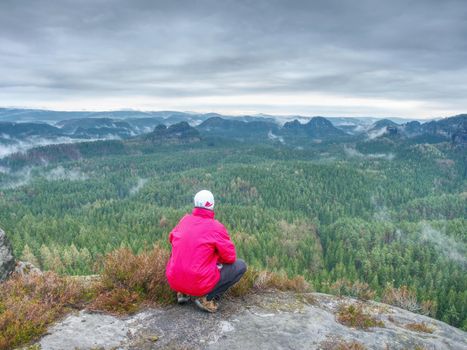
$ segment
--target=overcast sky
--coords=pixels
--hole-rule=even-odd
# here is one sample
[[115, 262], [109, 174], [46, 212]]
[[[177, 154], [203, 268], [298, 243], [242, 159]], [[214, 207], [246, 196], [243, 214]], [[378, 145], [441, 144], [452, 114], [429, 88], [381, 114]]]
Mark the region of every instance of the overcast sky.
[[112, 109], [173, 110], [228, 113], [232, 114], [257, 113], [318, 115], [439, 117], [467, 112], [467, 0], [384, 0], [326, 0], [322, 1], [304, 0], [201, 1], [115, 0], [64, 0], [46, 1], [0, 0], [0, 107], [16, 106], [68, 110], [107, 110]]

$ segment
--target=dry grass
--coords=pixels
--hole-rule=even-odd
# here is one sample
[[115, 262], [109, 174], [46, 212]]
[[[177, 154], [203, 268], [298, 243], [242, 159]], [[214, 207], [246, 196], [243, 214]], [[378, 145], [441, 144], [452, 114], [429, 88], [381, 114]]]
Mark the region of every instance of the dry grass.
[[427, 325], [427, 324], [423, 322], [421, 323], [412, 323], [405, 325], [405, 329], [406, 328], [413, 331], [427, 333], [433, 333], [434, 329]]
[[239, 282], [229, 290], [228, 294], [236, 297], [243, 296], [253, 292], [263, 291], [269, 289], [274, 289], [284, 291], [304, 292], [309, 291], [309, 285], [302, 276], [298, 276], [290, 278], [285, 274], [258, 270], [253, 268], [248, 268], [248, 270]]
[[331, 293], [336, 295], [341, 296], [345, 295], [355, 297], [361, 300], [373, 300], [376, 294], [370, 287], [367, 283], [362, 282], [358, 281], [352, 282], [346, 279], [339, 279], [333, 283], [330, 287]]
[[107, 291], [101, 291], [97, 297], [92, 303], [89, 308], [91, 310], [100, 310], [108, 312], [112, 314], [123, 315], [123, 314], [134, 313], [139, 310], [143, 299], [139, 293], [120, 287], [115, 288]]
[[7, 281], [0, 284], [0, 349], [10, 349], [31, 341], [44, 333], [48, 325], [68, 311], [70, 307], [80, 307], [93, 296], [90, 289], [83, 288], [80, 283], [67, 277], [62, 277], [50, 271], [41, 275], [37, 274], [26, 276], [14, 276]]
[[343, 340], [325, 340], [320, 344], [319, 349], [322, 350], [366, 350], [366, 347], [362, 344], [356, 341], [353, 341], [347, 342]]
[[[107, 255], [105, 259], [101, 279], [102, 285], [96, 299], [92, 304], [91, 308], [97, 309], [119, 314], [137, 311], [142, 302], [150, 302], [160, 304], [167, 304], [175, 301], [175, 294], [170, 288], [166, 280], [165, 269], [170, 252], [156, 245], [152, 250], [136, 255], [126, 248], [119, 249]], [[309, 287], [303, 277], [299, 276], [290, 279], [286, 274], [261, 271], [253, 268], [249, 268], [238, 284], [229, 290], [229, 295], [236, 297], [243, 296], [253, 292], [272, 289], [301, 292], [308, 291]]]
[[347, 326], [352, 327], [363, 329], [367, 329], [371, 327], [385, 327], [383, 322], [364, 312], [362, 305], [358, 304], [352, 304], [348, 306], [344, 305], [340, 307], [338, 312], [337, 317], [338, 322]]
[[131, 250], [127, 248], [122, 248], [108, 254], [105, 259], [103, 269], [101, 276], [101, 284], [97, 298], [92, 303], [91, 308], [120, 314], [125, 313], [131, 313], [137, 311], [143, 301], [160, 304], [167, 304], [174, 301], [174, 293], [170, 288], [166, 280], [165, 271], [166, 264], [169, 257], [169, 252], [158, 246], [154, 246], [152, 250], [144, 252], [138, 255], [133, 254]]
[[72, 308], [80, 309], [87, 307], [118, 314], [129, 313], [137, 311], [143, 302], [163, 304], [168, 303], [174, 300], [174, 293], [170, 290], [165, 277], [165, 268], [169, 253], [158, 246], [151, 250], [135, 256], [129, 249], [119, 249], [107, 255], [103, 263], [103, 270], [100, 278], [97, 283], [92, 279], [81, 279], [74, 277], [64, 277], [51, 272], [21, 276], [15, 276], [0, 285], [0, 350], [13, 348], [37, 338], [46, 331], [47, 326], [66, 313]]
[[387, 286], [384, 292], [382, 300], [384, 303], [396, 306], [412, 312], [418, 312], [423, 308], [418, 304], [415, 292], [410, 290], [409, 290], [407, 286], [402, 286], [398, 288], [395, 288], [391, 286]]

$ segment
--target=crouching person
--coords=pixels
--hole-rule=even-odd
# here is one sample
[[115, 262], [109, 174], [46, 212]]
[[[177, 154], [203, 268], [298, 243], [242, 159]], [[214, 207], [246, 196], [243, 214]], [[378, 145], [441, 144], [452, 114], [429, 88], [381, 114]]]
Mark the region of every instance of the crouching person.
[[217, 312], [219, 299], [227, 289], [237, 283], [246, 271], [247, 267], [244, 261], [236, 258], [236, 250], [225, 227], [218, 221], [214, 219], [214, 198], [211, 192], [204, 190], [197, 193], [194, 198], [194, 208], [191, 214], [186, 214], [171, 232], [169, 238], [172, 248], [171, 255], [166, 270], [166, 277], [171, 288], [177, 292], [177, 300], [180, 305], [192, 299], [200, 309], [210, 312]]

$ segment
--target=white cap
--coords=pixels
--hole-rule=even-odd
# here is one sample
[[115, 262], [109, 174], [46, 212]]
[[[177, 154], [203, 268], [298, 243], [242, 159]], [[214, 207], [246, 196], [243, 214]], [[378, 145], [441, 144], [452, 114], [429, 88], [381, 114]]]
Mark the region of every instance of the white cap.
[[212, 193], [210, 191], [206, 190], [202, 190], [197, 193], [194, 198], [194, 206], [211, 210], [215, 209], [214, 208], [214, 197]]

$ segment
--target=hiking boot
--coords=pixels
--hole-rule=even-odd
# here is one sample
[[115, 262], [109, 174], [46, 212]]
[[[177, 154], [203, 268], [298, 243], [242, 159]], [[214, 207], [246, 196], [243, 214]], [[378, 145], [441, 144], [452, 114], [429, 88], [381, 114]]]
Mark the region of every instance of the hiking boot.
[[218, 305], [216, 301], [214, 300], [206, 300], [208, 299], [204, 296], [205, 297], [199, 297], [194, 300], [195, 304], [201, 309], [208, 312], [213, 313], [217, 311], [218, 309]]
[[183, 304], [187, 303], [190, 299], [190, 296], [187, 295], [179, 292], [177, 292], [177, 300], [178, 304]]

